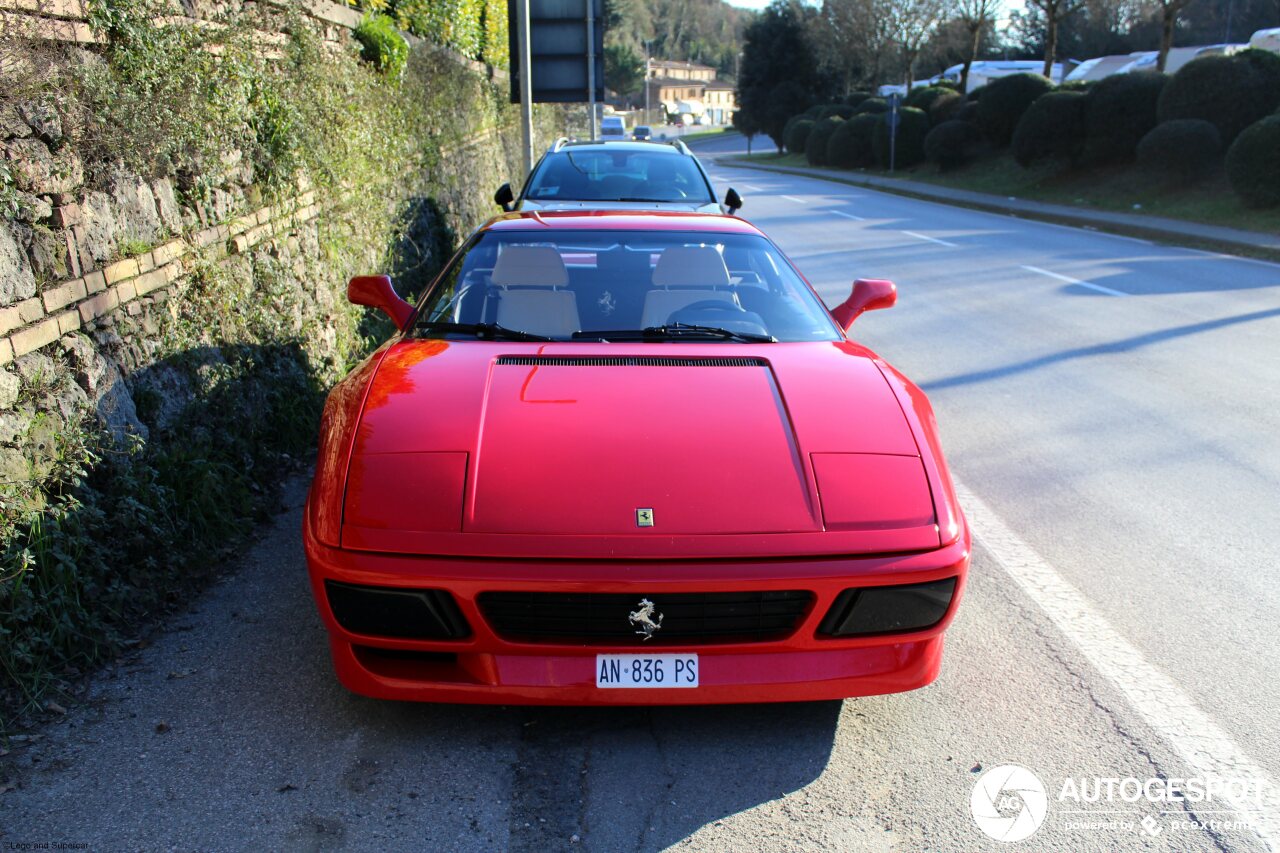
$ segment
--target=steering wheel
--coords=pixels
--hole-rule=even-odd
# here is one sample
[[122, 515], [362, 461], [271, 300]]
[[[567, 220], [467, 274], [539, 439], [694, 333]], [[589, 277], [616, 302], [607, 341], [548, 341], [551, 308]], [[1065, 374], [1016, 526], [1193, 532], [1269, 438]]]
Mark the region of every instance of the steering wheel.
[[735, 303], [722, 300], [708, 299], [696, 301], [684, 306], [671, 314], [668, 318], [668, 322], [688, 322], [674, 319], [686, 313], [704, 313], [708, 315], [706, 322], [714, 320], [718, 315], [733, 320], [747, 319], [742, 316], [747, 313]]

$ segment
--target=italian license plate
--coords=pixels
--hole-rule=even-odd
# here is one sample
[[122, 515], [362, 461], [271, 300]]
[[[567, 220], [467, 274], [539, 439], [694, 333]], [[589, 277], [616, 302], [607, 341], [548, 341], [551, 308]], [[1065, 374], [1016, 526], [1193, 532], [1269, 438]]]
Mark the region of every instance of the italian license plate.
[[699, 684], [698, 656], [694, 654], [599, 654], [596, 660], [596, 687], [601, 688], [696, 688]]

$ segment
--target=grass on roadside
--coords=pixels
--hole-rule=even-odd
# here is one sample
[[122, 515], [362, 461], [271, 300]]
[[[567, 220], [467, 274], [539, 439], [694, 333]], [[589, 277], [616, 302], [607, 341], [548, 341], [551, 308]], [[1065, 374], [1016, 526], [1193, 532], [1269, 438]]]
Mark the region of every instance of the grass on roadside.
[[735, 132], [732, 128], [725, 126], [712, 128], [707, 130], [684, 134], [678, 137], [687, 143], [693, 141], [722, 135], [728, 132]]

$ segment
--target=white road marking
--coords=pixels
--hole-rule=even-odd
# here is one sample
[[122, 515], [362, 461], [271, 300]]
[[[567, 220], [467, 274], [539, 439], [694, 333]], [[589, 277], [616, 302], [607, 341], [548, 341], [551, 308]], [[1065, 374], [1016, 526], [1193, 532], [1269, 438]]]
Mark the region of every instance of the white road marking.
[[955, 482], [956, 495], [977, 538], [1006, 573], [1039, 606], [1100, 674], [1125, 696], [1137, 714], [1172, 746], [1197, 776], [1240, 781], [1248, 786], [1244, 795], [1232, 785], [1220, 796], [1251, 825], [1270, 850], [1280, 850], [1280, 793], [1265, 771], [1244, 753], [1231, 737], [1195, 704], [1174, 681], [1154, 666], [1091, 605], [1085, 596], [1007, 526], [1001, 518], [963, 484]]
[[840, 211], [832, 210], [834, 211], [829, 211], [834, 215], [843, 217], [857, 221], [865, 221], [864, 218], [859, 216]]
[[786, 195], [782, 195], [781, 198], [797, 203], [803, 204], [807, 203], [803, 200], [792, 196]]
[[935, 238], [915, 232], [903, 230], [903, 233], [913, 237], [931, 242], [948, 247], [957, 248], [958, 244]]
[[1109, 295], [1118, 296], [1127, 296], [1132, 294], [1066, 276], [1037, 267], [1024, 265], [1020, 268], [1070, 284], [1077, 285]]
[[753, 185], [743, 184], [744, 188], [750, 191], [755, 192], [764, 192], [763, 188]]

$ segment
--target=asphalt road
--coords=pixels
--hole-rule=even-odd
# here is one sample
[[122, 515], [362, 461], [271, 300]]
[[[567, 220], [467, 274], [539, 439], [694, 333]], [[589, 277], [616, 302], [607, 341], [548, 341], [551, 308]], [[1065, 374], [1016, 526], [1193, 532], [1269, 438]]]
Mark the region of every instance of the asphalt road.
[[[1067, 779], [1183, 779], [1212, 773], [1258, 783], [1280, 778], [1276, 563], [1280, 555], [1280, 267], [963, 210], [797, 177], [754, 172], [711, 162], [720, 191], [731, 182], [746, 198], [745, 216], [768, 231], [831, 304], [843, 300], [854, 276], [894, 278], [901, 290], [898, 308], [862, 316], [855, 333], [928, 390], [978, 538], [967, 600], [950, 632], [943, 674], [933, 686], [910, 694], [807, 705], [631, 710], [476, 708], [374, 702], [345, 694], [330, 674], [324, 634], [309, 597], [298, 534], [302, 485], [244, 563], [154, 642], [95, 681], [90, 702], [0, 760], [16, 789], [0, 795], [0, 844], [83, 843], [94, 849], [658, 850], [1262, 850], [1275, 841], [1273, 797], [1259, 798], [1248, 829], [1230, 803], [1082, 802], [1059, 799]], [[982, 772], [1006, 763], [1029, 768], [1047, 787], [1048, 817], [1031, 838], [1011, 846], [983, 836], [970, 813], [970, 797]]]

